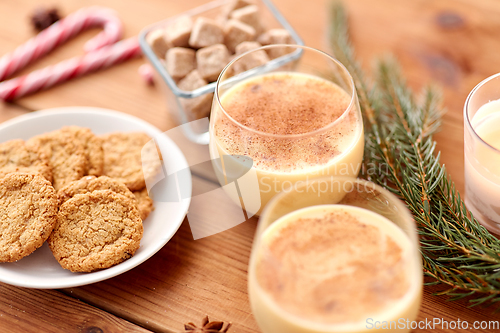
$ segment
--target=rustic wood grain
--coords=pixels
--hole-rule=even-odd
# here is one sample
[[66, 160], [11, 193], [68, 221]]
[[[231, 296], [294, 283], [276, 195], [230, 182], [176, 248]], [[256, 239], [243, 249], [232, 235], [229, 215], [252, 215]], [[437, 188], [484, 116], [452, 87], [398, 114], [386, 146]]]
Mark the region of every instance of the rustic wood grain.
[[3, 122], [22, 115], [29, 113], [31, 111], [22, 107], [15, 105], [0, 102], [0, 122]]
[[88, 305], [54, 290], [39, 290], [15, 287], [0, 283], [0, 331], [8, 333], [37, 333], [42, 332], [65, 333], [75, 332], [82, 333], [117, 332], [130, 332], [145, 333], [149, 331], [99, 309]]
[[[111, 332], [125, 330], [130, 325], [113, 316], [120, 317], [155, 331], [180, 331], [185, 321], [199, 321], [204, 314], [209, 314], [212, 319], [227, 320], [234, 322], [234, 332], [259, 332], [250, 311], [246, 291], [246, 269], [256, 222], [252, 219], [224, 233], [193, 241], [187, 221], [164, 248], [149, 260], [131, 271], [109, 280], [83, 287], [64, 290], [65, 296], [55, 291], [28, 290], [0, 285], [0, 315], [0, 328], [4, 325], [6, 329], [0, 331], [29, 330], [28, 325], [39, 326], [48, 331], [76, 331], [89, 318]], [[500, 21], [500, 3], [495, 0], [377, 0], [345, 0], [350, 17], [352, 36], [358, 56], [365, 68], [370, 70], [374, 57], [390, 53], [398, 58], [410, 85], [417, 90], [432, 82], [443, 89], [443, 104], [447, 110], [441, 132], [436, 137], [442, 158], [459, 189], [463, 191], [463, 134], [462, 107], [468, 92], [480, 81], [490, 75], [500, 71], [499, 43]], [[145, 60], [136, 59], [104, 71], [89, 75], [19, 100], [16, 105], [0, 104], [0, 122], [32, 110], [62, 106], [83, 105], [114, 109], [143, 118], [164, 131], [176, 125], [169, 115], [163, 95], [157, 88], [144, 85], [136, 70]], [[114, 8], [124, 23], [126, 37], [137, 35], [144, 26], [206, 2], [202, 0], [178, 1], [152, 0], [133, 1], [113, 0], [69, 0], [56, 3], [63, 15], [85, 6], [100, 5]], [[273, 0], [309, 46], [328, 50], [326, 31], [328, 0], [303, 1], [296, 0]], [[0, 55], [10, 51], [34, 34], [26, 21], [29, 13], [40, 4], [37, 0], [0, 1]], [[446, 302], [447, 297], [430, 295], [443, 287], [425, 287], [419, 319], [443, 318], [447, 320], [500, 320], [500, 315], [481, 307], [469, 309], [466, 302]], [[93, 28], [20, 73], [24, 73], [82, 53], [83, 43], [99, 31]], [[194, 187], [198, 193], [215, 188], [213, 172], [204, 163], [192, 171], [205, 179], [194, 177]], [[187, 157], [195, 159], [207, 153], [206, 148], [185, 146], [183, 150]], [[205, 213], [207, 219], [214, 219], [213, 204], [206, 202]], [[227, 214], [238, 214], [237, 207], [227, 206]], [[72, 298], [76, 297], [94, 306], [90, 307]], [[432, 332], [428, 329], [417, 329], [416, 332]], [[48, 311], [52, 305], [61, 311]], [[109, 315], [95, 308], [109, 311]]]
[[500, 30], [500, 3], [496, 1], [458, 1], [450, 0], [428, 1], [423, 0], [411, 1], [399, 1], [383, 0], [375, 2], [368, 0], [345, 1], [350, 15], [353, 39], [355, 43], [356, 50], [366, 69], [370, 69], [375, 56], [383, 56], [389, 53], [394, 54], [401, 63], [409, 84], [417, 90], [428, 84], [436, 85], [443, 90], [443, 105], [447, 110], [440, 133], [436, 136], [438, 147], [442, 153], [442, 159], [459, 190], [463, 192], [463, 105], [468, 94], [476, 84], [485, 78], [500, 71], [500, 59], [497, 55], [500, 48], [498, 37]]

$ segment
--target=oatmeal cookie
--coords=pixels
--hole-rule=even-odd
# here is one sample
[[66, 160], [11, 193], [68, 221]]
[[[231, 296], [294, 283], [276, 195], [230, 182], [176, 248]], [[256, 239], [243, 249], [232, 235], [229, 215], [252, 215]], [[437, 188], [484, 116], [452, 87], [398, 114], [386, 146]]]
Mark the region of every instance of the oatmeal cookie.
[[82, 194], [99, 190], [110, 190], [116, 193], [121, 194], [125, 196], [134, 201], [136, 200], [136, 196], [121, 182], [115, 179], [104, 176], [99, 177], [91, 176], [85, 176], [79, 180], [71, 182], [62, 188], [57, 192], [59, 200], [59, 204], [61, 205], [65, 202], [73, 197], [77, 194]]
[[85, 152], [88, 162], [88, 168], [86, 174], [91, 175], [98, 176], [102, 175], [103, 171], [104, 161], [104, 155], [102, 145], [102, 140], [98, 136], [94, 135], [90, 129], [82, 127], [76, 126], [64, 126], [60, 131], [74, 137], [74, 139], [80, 142], [84, 146]]
[[[117, 179], [125, 184], [130, 190], [134, 191], [143, 189], [146, 185], [144, 175], [147, 177], [154, 177], [159, 171], [161, 167], [155, 143], [146, 145], [151, 139], [147, 134], [140, 132], [117, 132], [100, 136], [103, 140], [104, 158], [104, 175]], [[144, 146], [146, 149], [144, 150], [145, 156], [142, 155]], [[143, 160], [145, 167], [143, 171]]]
[[15, 139], [0, 144], [0, 178], [3, 177], [9, 173], [16, 172], [35, 174], [40, 174], [46, 178], [50, 183], [52, 180], [52, 173], [48, 156], [45, 155], [32, 147], [27, 146], [23, 140], [19, 139]]
[[72, 181], [77, 180], [84, 176], [87, 170], [88, 160], [85, 151], [85, 146], [79, 141], [74, 139], [74, 135], [60, 131], [55, 131], [33, 137], [27, 141], [27, 145], [31, 148], [39, 151], [43, 154], [49, 157], [53, 178], [52, 183], [56, 191]]
[[137, 202], [137, 206], [141, 216], [141, 218], [143, 221], [148, 217], [150, 213], [153, 209], [153, 200], [149, 197], [147, 189], [146, 188], [140, 191], [134, 191], [133, 193]]
[[39, 174], [11, 173], [0, 179], [0, 262], [12, 262], [20, 259], [30, 254], [42, 245], [49, 236], [53, 229], [56, 223], [58, 202], [56, 192], [49, 181]]
[[49, 248], [62, 267], [73, 272], [90, 272], [111, 267], [133, 256], [139, 247], [143, 232], [142, 224], [139, 213], [134, 202], [125, 196], [109, 190], [99, 190], [88, 193], [77, 194], [60, 206], [56, 225], [48, 240]]

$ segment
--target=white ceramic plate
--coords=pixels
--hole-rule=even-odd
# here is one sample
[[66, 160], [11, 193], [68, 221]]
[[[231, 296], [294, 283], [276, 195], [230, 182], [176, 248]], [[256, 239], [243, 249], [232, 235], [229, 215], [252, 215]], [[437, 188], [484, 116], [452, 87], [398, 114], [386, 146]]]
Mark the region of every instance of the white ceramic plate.
[[[144, 222], [144, 232], [140, 248], [133, 257], [113, 267], [104, 270], [91, 273], [73, 273], [62, 268], [53, 256], [46, 243], [32, 254], [14, 263], [0, 263], [0, 281], [17, 286], [50, 289], [80, 286], [104, 280], [116, 276], [133, 268], [145, 261], [162, 248], [171, 238], [179, 228], [187, 212], [191, 199], [185, 199], [179, 202], [154, 202], [155, 209]], [[117, 131], [129, 132], [134, 131], [143, 131], [155, 139], [161, 151], [163, 158], [164, 169], [168, 174], [170, 170], [181, 170], [189, 168], [184, 156], [178, 147], [165, 135], [155, 127], [144, 121], [135, 117], [114, 111], [87, 107], [66, 107], [39, 111], [15, 118], [0, 125], [0, 142], [18, 138], [26, 140], [35, 135], [58, 129], [66, 125], [75, 125], [90, 128], [96, 135]], [[177, 197], [178, 190], [176, 182], [161, 182], [161, 194], [167, 197]], [[188, 179], [183, 179], [183, 191], [191, 192], [191, 179], [189, 174]]]

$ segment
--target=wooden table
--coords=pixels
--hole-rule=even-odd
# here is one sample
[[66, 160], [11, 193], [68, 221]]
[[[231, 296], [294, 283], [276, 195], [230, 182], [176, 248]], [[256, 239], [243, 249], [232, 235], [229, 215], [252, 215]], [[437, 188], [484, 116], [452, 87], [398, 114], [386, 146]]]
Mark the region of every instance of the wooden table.
[[[183, 323], [190, 321], [199, 322], [206, 313], [213, 319], [234, 322], [232, 332], [259, 332], [251, 314], [247, 294], [247, 266], [256, 220], [252, 219], [224, 233], [193, 241], [187, 220], [170, 242], [149, 260], [134, 269], [115, 278], [83, 287], [58, 290], [39, 290], [20, 288], [0, 283], [0, 332], [144, 332], [148, 331], [179, 332], [183, 330]], [[500, 70], [500, 1], [489, 0], [345, 0], [351, 20], [352, 36], [359, 58], [368, 71], [374, 56], [392, 53], [398, 57], [410, 84], [417, 89], [430, 81], [442, 87], [446, 112], [441, 133], [436, 136], [443, 160], [459, 189], [463, 191], [463, 139], [462, 108], [467, 94], [479, 81]], [[84, 105], [114, 109], [140, 117], [166, 131], [175, 125], [168, 115], [164, 98], [156, 88], [145, 85], [136, 71], [144, 61], [137, 59], [101, 72], [93, 74], [19, 100], [12, 104], [0, 104], [0, 120], [5, 120], [34, 110], [62, 106]], [[96, 4], [115, 8], [124, 23], [127, 37], [136, 35], [147, 25], [201, 4], [204, 0], [175, 1], [171, 0], [69, 0], [59, 1], [60, 11], [66, 15], [81, 7]], [[275, 0], [276, 4], [309, 46], [326, 49], [327, 1]], [[28, 15], [39, 3], [35, 0], [0, 1], [0, 54], [5, 54], [29, 38], [33, 33], [28, 23]], [[500, 315], [489, 308], [467, 308], [466, 302], [446, 302], [447, 297], [431, 295], [441, 289], [437, 287], [425, 287], [423, 303], [418, 320], [441, 318], [450, 321], [500, 320]], [[94, 29], [79, 36], [24, 71], [30, 71], [81, 53], [83, 43], [98, 32]], [[204, 191], [217, 186], [212, 173], [193, 170], [194, 191]], [[206, 206], [206, 218], [210, 218], [210, 207]], [[227, 206], [228, 215], [235, 209]], [[188, 157], [194, 151], [184, 151]], [[416, 332], [431, 332], [428, 328]]]

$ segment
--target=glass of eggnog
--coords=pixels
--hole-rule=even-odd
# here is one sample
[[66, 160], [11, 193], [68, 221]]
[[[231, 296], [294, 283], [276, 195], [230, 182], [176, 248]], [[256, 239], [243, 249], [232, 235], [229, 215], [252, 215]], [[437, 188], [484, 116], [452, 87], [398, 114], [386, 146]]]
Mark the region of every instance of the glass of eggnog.
[[408, 332], [417, 316], [421, 301], [423, 277], [419, 245], [414, 222], [409, 211], [399, 199], [379, 186], [365, 180], [342, 177], [327, 177], [310, 181], [282, 192], [273, 198], [261, 213], [249, 265], [248, 280], [250, 303], [256, 320], [263, 333], [322, 333], [386, 331], [393, 332]]
[[296, 45], [269, 45], [243, 53], [228, 64], [219, 77], [216, 87], [210, 120], [210, 138], [209, 149], [215, 171], [223, 187], [248, 170], [254, 176], [238, 179], [238, 191], [227, 191], [234, 201], [244, 206], [249, 216], [260, 213], [265, 204], [276, 194], [300, 182], [328, 175], [338, 175], [355, 178], [360, 170], [364, 147], [363, 124], [355, 88], [352, 78], [344, 66], [330, 55], [312, 48]]
[[464, 107], [464, 156], [465, 162], [464, 166], [465, 178], [465, 202], [468, 208], [479, 222], [491, 231], [500, 234], [500, 114], [500, 73], [488, 78], [481, 82], [470, 92]]

